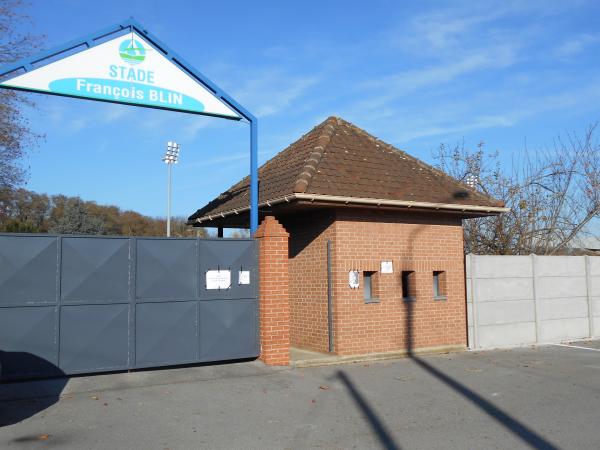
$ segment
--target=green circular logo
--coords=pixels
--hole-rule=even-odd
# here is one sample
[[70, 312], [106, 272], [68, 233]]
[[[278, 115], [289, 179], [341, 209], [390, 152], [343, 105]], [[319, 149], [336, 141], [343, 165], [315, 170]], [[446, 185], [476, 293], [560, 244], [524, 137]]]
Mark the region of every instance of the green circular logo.
[[126, 40], [122, 41], [119, 47], [119, 53], [122, 60], [129, 64], [134, 65], [138, 64], [144, 61], [146, 56], [146, 50], [143, 46], [142, 43], [137, 40], [131, 39]]

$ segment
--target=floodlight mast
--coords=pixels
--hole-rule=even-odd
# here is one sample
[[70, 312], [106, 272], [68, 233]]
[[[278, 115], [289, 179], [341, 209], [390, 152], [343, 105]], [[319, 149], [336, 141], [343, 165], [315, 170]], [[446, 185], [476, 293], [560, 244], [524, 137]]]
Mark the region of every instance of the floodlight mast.
[[178, 158], [180, 149], [180, 145], [173, 141], [169, 141], [167, 144], [167, 149], [165, 154], [161, 160], [167, 164], [168, 171], [167, 192], [167, 218], [166, 233], [167, 237], [171, 237], [171, 202], [172, 180], [172, 165], [178, 163]]

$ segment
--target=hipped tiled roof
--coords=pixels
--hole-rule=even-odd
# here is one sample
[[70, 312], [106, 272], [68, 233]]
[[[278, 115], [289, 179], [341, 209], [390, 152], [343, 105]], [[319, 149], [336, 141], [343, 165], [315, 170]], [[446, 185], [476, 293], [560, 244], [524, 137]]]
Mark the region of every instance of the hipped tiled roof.
[[[368, 199], [398, 200], [412, 202], [490, 207], [503, 207], [501, 203], [482, 194], [457, 181], [453, 178], [373, 136], [341, 118], [330, 117], [259, 168], [259, 204], [295, 194], [310, 194]], [[249, 204], [249, 178], [246, 177], [190, 216], [189, 221], [247, 208]]]

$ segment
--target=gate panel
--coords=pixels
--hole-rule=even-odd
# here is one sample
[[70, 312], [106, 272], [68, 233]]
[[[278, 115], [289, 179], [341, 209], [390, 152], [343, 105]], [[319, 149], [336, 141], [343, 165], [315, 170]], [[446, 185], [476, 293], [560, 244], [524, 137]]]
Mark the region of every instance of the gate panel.
[[142, 367], [187, 363], [196, 361], [198, 357], [197, 314], [197, 301], [185, 302], [147, 303], [136, 305], [136, 367]]
[[62, 242], [61, 290], [61, 303], [85, 303], [96, 302], [109, 303], [129, 300], [129, 247], [130, 239], [82, 237], [63, 237]]
[[200, 360], [230, 359], [238, 359], [256, 356], [257, 340], [256, 300], [252, 299], [242, 299], [238, 300], [220, 300], [200, 302]]
[[46, 304], [56, 303], [57, 291], [57, 258], [58, 246], [56, 237], [42, 237], [32, 236], [25, 239], [19, 236], [2, 236], [0, 248], [0, 306]]
[[27, 239], [10, 235], [0, 237], [0, 357], [1, 379], [15, 379], [19, 377], [51, 376], [59, 374], [58, 363], [58, 309], [57, 305], [58, 285], [58, 237], [42, 236], [33, 236]]
[[93, 305], [77, 305], [63, 306], [61, 310], [60, 327], [60, 350], [59, 367], [66, 373], [76, 373], [125, 369], [129, 367], [128, 337], [129, 333], [129, 304], [97, 304]]
[[[201, 287], [200, 292], [200, 299], [230, 299], [251, 298], [257, 296], [256, 269], [256, 251], [255, 242], [251, 240], [200, 240], [199, 258]], [[231, 288], [226, 290], [212, 290], [206, 289], [206, 271], [211, 270], [220, 270], [231, 270]], [[250, 284], [244, 285], [239, 284], [239, 274], [241, 270], [250, 272]]]
[[58, 369], [57, 319], [57, 308], [53, 306], [42, 306], [40, 307], [22, 307], [0, 308], [0, 366], [1, 372], [0, 381], [24, 377], [54, 376], [60, 373]]
[[196, 298], [196, 263], [197, 242], [193, 239], [147, 239], [137, 238], [137, 270], [136, 287], [137, 299], [150, 300], [160, 300], [189, 299]]

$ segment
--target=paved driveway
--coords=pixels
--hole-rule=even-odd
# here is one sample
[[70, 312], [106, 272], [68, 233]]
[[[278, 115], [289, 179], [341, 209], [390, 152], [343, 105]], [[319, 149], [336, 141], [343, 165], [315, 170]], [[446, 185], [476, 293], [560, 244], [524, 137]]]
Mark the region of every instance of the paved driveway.
[[[554, 346], [516, 350], [453, 354], [367, 364], [356, 364], [292, 370], [273, 370], [256, 362], [76, 378], [65, 387], [59, 382], [3, 385], [0, 394], [0, 448], [65, 448], [80, 449], [119, 448], [168, 449], [219, 448], [294, 449], [298, 448], [485, 449], [549, 448], [600, 449], [600, 344], [595, 343], [574, 344], [582, 348]], [[51, 395], [41, 398], [6, 401], [7, 396], [30, 397], [43, 393]]]

